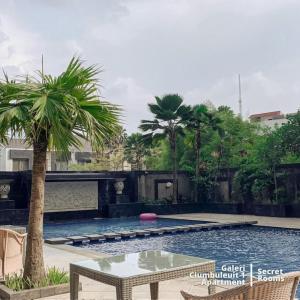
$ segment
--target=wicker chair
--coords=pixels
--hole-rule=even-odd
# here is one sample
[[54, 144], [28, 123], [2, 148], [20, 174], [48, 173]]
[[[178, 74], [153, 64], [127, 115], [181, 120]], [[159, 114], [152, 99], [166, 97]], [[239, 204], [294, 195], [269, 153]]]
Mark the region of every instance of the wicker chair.
[[180, 292], [185, 300], [294, 300], [296, 292], [300, 277], [300, 272], [291, 272], [293, 273], [288, 273], [282, 276], [283, 281], [254, 281], [252, 288], [249, 283], [242, 286], [236, 287], [235, 288], [207, 296], [194, 296], [182, 291]]
[[23, 247], [25, 240], [27, 234], [21, 234], [11, 230], [7, 229], [0, 229], [0, 280], [2, 280], [6, 277], [4, 276], [15, 273], [19, 273], [23, 268], [23, 251], [24, 247]]

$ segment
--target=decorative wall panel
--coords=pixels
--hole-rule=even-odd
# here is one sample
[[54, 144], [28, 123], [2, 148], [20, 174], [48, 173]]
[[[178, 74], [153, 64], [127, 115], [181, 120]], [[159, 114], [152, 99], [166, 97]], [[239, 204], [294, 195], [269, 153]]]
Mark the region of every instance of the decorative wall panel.
[[65, 211], [84, 210], [93, 210], [98, 209], [98, 181], [66, 181], [64, 182], [46, 182], [45, 193], [45, 212]]

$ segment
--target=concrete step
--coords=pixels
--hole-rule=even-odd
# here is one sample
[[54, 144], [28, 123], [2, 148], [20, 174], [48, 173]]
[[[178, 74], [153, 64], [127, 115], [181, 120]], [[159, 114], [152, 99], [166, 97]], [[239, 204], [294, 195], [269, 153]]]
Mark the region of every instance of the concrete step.
[[164, 232], [164, 230], [159, 228], [149, 228], [144, 230], [150, 232], [151, 235], [162, 235]]
[[89, 241], [89, 239], [85, 236], [70, 236], [66, 237], [66, 239], [70, 240], [74, 243], [81, 243], [85, 241]]
[[194, 224], [192, 225], [188, 225], [188, 227], [189, 227], [191, 231], [200, 231], [202, 228], [202, 226], [199, 226], [203, 224]]
[[123, 238], [132, 238], [136, 236], [136, 233], [133, 231], [121, 231], [123, 232], [118, 232], [121, 236]]
[[164, 233], [176, 233], [177, 231], [178, 230], [174, 227], [162, 227], [164, 228], [160, 228], [164, 230]]
[[72, 242], [68, 239], [63, 237], [58, 237], [60, 238], [53, 238], [45, 239], [44, 242], [48, 244], [58, 245], [61, 244], [71, 243]]
[[120, 237], [122, 236], [118, 233], [114, 232], [106, 232], [108, 233], [103, 233], [103, 234], [107, 241], [108, 240], [114, 240], [122, 238]]
[[150, 234], [150, 232], [145, 230], [136, 230], [134, 231], [137, 237], [143, 237], [151, 235]]
[[86, 237], [91, 241], [98, 241], [102, 240], [101, 241], [105, 240], [105, 236], [102, 234], [87, 234], [89, 235], [84, 235], [84, 237]]
[[177, 232], [186, 232], [190, 231], [190, 228], [187, 226], [175, 226], [172, 228], [175, 228]]

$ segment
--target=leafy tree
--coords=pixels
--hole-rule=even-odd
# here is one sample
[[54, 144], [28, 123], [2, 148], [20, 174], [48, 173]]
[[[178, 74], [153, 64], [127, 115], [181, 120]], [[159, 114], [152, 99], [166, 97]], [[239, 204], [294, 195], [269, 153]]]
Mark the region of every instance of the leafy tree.
[[217, 110], [219, 112], [223, 112], [228, 114], [232, 116], [234, 116], [234, 112], [232, 110], [229, 106], [224, 106], [222, 105], [218, 107]]
[[167, 139], [161, 139], [163, 140], [156, 141], [152, 141], [149, 151], [145, 157], [145, 165], [147, 170], [157, 170], [157, 171], [161, 170], [172, 171], [172, 165], [171, 152], [169, 143]]
[[283, 145], [285, 147], [287, 151], [299, 157], [300, 157], [300, 112], [299, 110], [296, 114], [288, 116], [288, 123], [284, 124], [279, 130], [281, 133]]
[[136, 165], [137, 169], [138, 170], [142, 170], [144, 157], [148, 154], [150, 150], [149, 146], [147, 146], [143, 138], [142, 134], [138, 133], [134, 133], [127, 137], [127, 138], [125, 142], [125, 157], [127, 161], [133, 165]]
[[127, 138], [126, 132], [122, 126], [118, 126], [114, 136], [110, 138], [110, 140], [105, 142], [104, 146], [98, 151], [93, 153], [91, 157], [91, 162], [70, 164], [68, 167], [69, 170], [78, 171], [117, 171], [124, 170], [125, 155], [124, 154], [124, 145]]
[[235, 115], [232, 110], [226, 109], [222, 106], [215, 115], [221, 120], [222, 133], [218, 136], [215, 137], [218, 139], [218, 145], [216, 151], [218, 152], [220, 163], [220, 168], [239, 167], [242, 162], [243, 162], [245, 157], [249, 155], [253, 149], [253, 147], [258, 136], [257, 129], [257, 125], [249, 123], [248, 121], [243, 121], [240, 117]]
[[[218, 178], [222, 169], [227, 171], [229, 175], [231, 167], [239, 167], [252, 150], [254, 142], [257, 136], [255, 132], [255, 127], [247, 121], [243, 121], [239, 117], [235, 115], [231, 109], [225, 106], [221, 106], [215, 110], [210, 112], [216, 121], [211, 126], [205, 125], [202, 131], [202, 141], [201, 146], [199, 171], [200, 175], [199, 180], [199, 185], [201, 192], [202, 199], [211, 200], [217, 200], [217, 192]], [[195, 158], [191, 163], [194, 164], [196, 160]]]
[[280, 188], [277, 180], [284, 174], [279, 173], [279, 166], [286, 155], [286, 151], [283, 145], [281, 132], [279, 128], [275, 130], [266, 129], [257, 136], [251, 150], [248, 151], [247, 156], [240, 161], [238, 174], [237, 178], [240, 182], [240, 186], [245, 198], [250, 198], [251, 194], [257, 199], [269, 200], [277, 203], [279, 200], [279, 192]]
[[97, 150], [103, 146], [105, 142], [114, 135], [118, 124], [119, 109], [107, 102], [99, 101], [98, 86], [97, 76], [100, 70], [95, 66], [85, 67], [79, 59], [74, 56], [63, 73], [56, 77], [38, 72], [38, 78], [27, 77], [23, 80], [9, 81], [7, 77], [0, 84], [0, 135], [2, 142], [7, 142], [9, 137], [25, 137], [26, 142], [33, 146], [33, 160], [31, 193], [26, 258], [24, 272], [24, 278], [29, 278], [31, 282], [36, 283], [41, 282], [45, 277], [45, 271], [43, 257], [43, 228], [44, 196], [46, 165], [46, 157], [47, 149], [53, 149], [67, 154], [69, 147], [74, 146], [80, 149], [82, 139], [89, 140], [93, 148]]
[[277, 130], [273, 132], [272, 131], [266, 134], [264, 142], [259, 150], [259, 151], [258, 155], [262, 162], [261, 161], [261, 165], [262, 167], [264, 161], [265, 162], [267, 169], [268, 167], [271, 171], [273, 176], [274, 183], [275, 199], [277, 203], [278, 201], [278, 187], [277, 172], [277, 168], [281, 162], [282, 159], [285, 155], [285, 149], [283, 145], [282, 140], [281, 131]]
[[[201, 200], [214, 200], [217, 195], [215, 192], [217, 184], [217, 180], [221, 169], [228, 169], [232, 167], [239, 167], [246, 159], [250, 159], [253, 155], [255, 147], [255, 142], [259, 137], [256, 131], [257, 126], [242, 120], [237, 116], [233, 112], [229, 107], [219, 107], [218, 109], [208, 110], [209, 119], [205, 117], [200, 125], [201, 129], [199, 159], [199, 163], [197, 163], [195, 144], [195, 130], [184, 127], [184, 136], [179, 135], [176, 142], [177, 146], [177, 153], [178, 165], [180, 169], [188, 171], [191, 175], [195, 176], [196, 166], [199, 167], [198, 185], [201, 192]], [[147, 163], [151, 160], [151, 165], [151, 169], [160, 170], [170, 170], [172, 167], [172, 161], [170, 160], [171, 150], [163, 139], [155, 148], [155, 155], [151, 156], [147, 155], [146, 160], [147, 169], [150, 165]]]
[[177, 147], [176, 143], [178, 134], [183, 134], [183, 120], [189, 112], [189, 108], [183, 105], [183, 98], [176, 94], [170, 94], [162, 97], [155, 97], [156, 103], [148, 104], [150, 110], [154, 116], [154, 120], [142, 120], [141, 122], [140, 129], [146, 132], [149, 132], [144, 135], [145, 139], [155, 140], [159, 140], [167, 138], [169, 142], [172, 156], [173, 172], [173, 202], [177, 204]]
[[115, 171], [124, 170], [124, 163], [125, 159], [124, 150], [125, 142], [127, 138], [127, 134], [125, 129], [122, 126], [118, 126], [117, 131], [116, 129], [116, 134], [107, 141], [101, 151], [96, 152], [95, 160], [96, 164], [103, 167], [99, 170], [110, 170]]
[[200, 164], [200, 151], [202, 144], [202, 138], [203, 130], [205, 130], [205, 127], [210, 127], [215, 130], [221, 128], [217, 126], [221, 121], [212, 114], [208, 109], [206, 105], [201, 104], [193, 107], [190, 112], [185, 121], [188, 129], [192, 131], [193, 137], [193, 142], [194, 150], [196, 154], [195, 175], [195, 182], [196, 180], [195, 189], [195, 201], [198, 202], [198, 184], [201, 165]]

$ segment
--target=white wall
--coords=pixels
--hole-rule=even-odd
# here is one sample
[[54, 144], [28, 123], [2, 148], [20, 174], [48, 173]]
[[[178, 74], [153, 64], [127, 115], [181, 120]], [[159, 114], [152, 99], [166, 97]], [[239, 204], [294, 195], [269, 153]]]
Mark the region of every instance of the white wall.
[[9, 159], [9, 151], [10, 149], [3, 147], [0, 151], [0, 171], [12, 171], [12, 159]]
[[276, 127], [277, 126], [279, 127], [288, 122], [289, 121], [285, 118], [281, 118], [283, 119], [265, 120], [260, 122], [261, 125], [267, 127], [271, 128], [272, 129]]
[[5, 149], [4, 147], [0, 149], [0, 171], [7, 171], [6, 168], [6, 147]]

